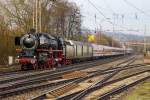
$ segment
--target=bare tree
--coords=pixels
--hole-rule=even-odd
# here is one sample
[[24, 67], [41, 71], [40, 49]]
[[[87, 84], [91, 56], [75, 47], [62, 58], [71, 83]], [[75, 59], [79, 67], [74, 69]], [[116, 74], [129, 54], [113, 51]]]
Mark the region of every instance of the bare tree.
[[[21, 35], [27, 33], [33, 26], [33, 6], [34, 0], [6, 0], [4, 1], [0, 1], [0, 13], [1, 17], [0, 18], [3, 20], [0, 20], [0, 42], [3, 43], [0, 48], [2, 48], [0, 51], [0, 55], [8, 57], [6, 56], [11, 55], [15, 55], [15, 51], [14, 40], [15, 35]], [[41, 2], [41, 26], [42, 32], [46, 32], [52, 34], [52, 35], [61, 36], [65, 38], [67, 38], [69, 33], [70, 36], [68, 37], [74, 37], [78, 32], [79, 34], [81, 24], [80, 21], [79, 10], [77, 6], [74, 4], [67, 1], [69, 0], [56, 0], [55, 2], [51, 2], [51, 0], [40, 0]], [[73, 21], [69, 20], [69, 18], [73, 19]], [[39, 18], [40, 16], [38, 17], [38, 21], [40, 20]]]

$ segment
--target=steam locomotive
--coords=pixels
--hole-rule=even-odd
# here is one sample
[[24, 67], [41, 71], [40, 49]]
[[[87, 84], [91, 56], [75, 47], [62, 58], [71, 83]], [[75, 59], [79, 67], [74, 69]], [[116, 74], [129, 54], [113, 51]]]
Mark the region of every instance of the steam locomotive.
[[16, 49], [17, 55], [16, 62], [20, 64], [21, 64], [21, 69], [23, 70], [32, 69], [36, 70], [35, 69], [43, 68], [41, 69], [48, 68], [53, 68], [57, 66], [66, 65], [78, 62], [90, 60], [97, 59], [105, 57], [117, 56], [121, 55], [130, 54], [132, 53], [132, 49], [128, 48], [120, 48], [112, 47], [101, 45], [76, 41], [70, 40], [66, 40], [60, 37], [55, 37], [47, 33], [38, 33], [30, 32], [20, 37], [16, 37], [15, 40], [15, 45], [18, 45], [22, 48], [20, 49]]

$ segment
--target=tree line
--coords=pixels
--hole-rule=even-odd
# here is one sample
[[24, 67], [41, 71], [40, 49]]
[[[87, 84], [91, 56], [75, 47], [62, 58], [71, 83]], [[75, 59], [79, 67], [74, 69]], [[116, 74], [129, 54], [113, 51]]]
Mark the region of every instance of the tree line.
[[[0, 65], [4, 64], [8, 64], [7, 63], [8, 56], [16, 56], [15, 51], [16, 47], [14, 43], [14, 40], [15, 36], [20, 36], [29, 32], [32, 27], [33, 29], [33, 25], [35, 18], [33, 21], [33, 16], [35, 16], [35, 13], [33, 13], [33, 10], [35, 10], [35, 0], [1, 0], [0, 3], [0, 57], [1, 55], [0, 61]], [[40, 5], [40, 9], [37, 11], [42, 15], [37, 17], [39, 22], [41, 21], [40, 27], [38, 26], [37, 32], [41, 26], [41, 32], [45, 32], [55, 36], [60, 36], [67, 39], [71, 39], [81, 41], [83, 41], [83, 37], [87, 34], [81, 34], [81, 24], [82, 22], [80, 10], [76, 4], [72, 2], [69, 2], [69, 0], [36, 0], [41, 3], [39, 4], [38, 2], [38, 8]], [[111, 38], [105, 36], [105, 35], [101, 35], [101, 40], [95, 38], [95, 41], [92, 42], [95, 43], [107, 45], [111, 45]]]
[[[0, 44], [0, 55], [2, 56], [0, 59], [0, 64], [6, 64], [7, 62], [7, 58], [9, 55], [14, 56], [15, 54], [15, 50], [16, 48], [14, 44], [14, 40], [15, 36], [20, 36], [28, 32], [29, 32], [30, 29], [33, 28], [33, 18], [34, 14], [33, 12], [35, 0], [6, 0], [4, 1], [0, 1]], [[69, 0], [58, 0], [54, 1], [48, 0], [37, 0], [38, 2], [40, 1], [41, 3], [41, 31], [44, 32], [48, 33], [52, 35], [59, 36], [69, 39], [72, 39], [78, 37], [80, 31], [81, 25], [81, 16], [79, 8], [77, 7], [75, 3], [69, 2]], [[38, 15], [38, 19], [39, 21], [39, 17]]]

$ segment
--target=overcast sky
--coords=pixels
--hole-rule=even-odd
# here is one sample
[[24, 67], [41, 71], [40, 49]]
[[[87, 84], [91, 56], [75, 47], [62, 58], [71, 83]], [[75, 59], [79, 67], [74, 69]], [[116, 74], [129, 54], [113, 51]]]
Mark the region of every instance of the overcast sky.
[[[100, 11], [108, 18], [108, 20], [114, 23], [115, 21], [115, 30], [118, 30], [127, 33], [139, 33], [143, 34], [145, 23], [147, 27], [147, 34], [150, 34], [150, 28], [149, 30], [150, 24], [150, 0], [69, 0], [72, 2], [75, 2], [79, 7], [81, 9], [82, 19], [83, 23], [82, 24], [83, 27], [86, 27], [90, 29], [95, 29], [96, 27], [100, 27], [100, 23], [102, 25], [102, 29], [105, 30], [112, 30], [112, 26], [108, 21], [104, 20], [104, 17], [100, 14], [99, 10]], [[139, 30], [139, 32], [129, 31], [126, 30]], [[94, 4], [95, 8], [91, 5]], [[125, 2], [125, 1], [129, 2], [129, 4]], [[96, 22], [95, 19], [95, 14], [96, 16]], [[92, 4], [89, 2], [90, 1], [92, 2]], [[131, 6], [130, 4], [134, 4]], [[98, 9], [98, 10], [96, 9], [97, 7]], [[137, 7], [135, 8], [133, 7]]]

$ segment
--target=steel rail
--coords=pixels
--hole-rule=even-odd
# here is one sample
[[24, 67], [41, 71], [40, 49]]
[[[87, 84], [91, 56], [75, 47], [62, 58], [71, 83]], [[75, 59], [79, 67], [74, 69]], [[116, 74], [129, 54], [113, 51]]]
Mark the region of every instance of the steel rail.
[[[1, 85], [0, 90], [1, 91], [8, 89], [12, 87], [16, 88], [22, 86], [27, 86], [24, 84], [31, 85], [34, 83], [38, 83], [42, 81], [53, 80], [61, 78], [61, 75], [75, 70], [74, 68], [73, 70], [69, 71], [64, 71], [57, 73], [46, 75], [36, 77], [32, 78], [33, 77], [29, 78], [27, 79], [29, 80], [23, 79], [25, 80], [21, 80], [14, 82], [13, 82], [6, 84], [3, 86], [2, 85], [4, 84]], [[124, 63], [123, 61], [122, 63]], [[88, 67], [90, 67], [89, 65]], [[93, 64], [92, 65], [93, 67]]]
[[114, 59], [111, 58], [103, 59], [92, 61], [90, 61], [88, 62], [75, 65], [70, 65], [65, 67], [59, 68], [55, 70], [51, 71], [53, 70], [44, 71], [40, 72], [34, 72], [33, 74], [33, 72], [25, 74], [26, 75], [22, 75], [22, 74], [16, 77], [12, 77], [14, 76], [12, 74], [10, 78], [7, 78], [3, 80], [0, 80], [0, 84], [2, 84], [8, 82], [19, 80], [24, 79], [30, 77], [35, 77], [43, 75], [47, 75], [60, 72], [68, 70], [78, 69], [76, 68], [81, 69], [83, 69], [89, 67], [87, 65], [91, 64], [89, 65], [93, 66], [97, 64], [97, 63], [100, 64], [104, 64], [109, 62], [114, 61], [122, 57], [119, 57]]
[[[139, 73], [134, 73], [134, 74], [123, 77], [110, 81], [106, 81], [102, 83], [96, 85], [90, 88], [86, 89], [86, 91], [84, 90], [79, 91], [72, 94], [67, 95], [58, 97], [59, 98], [55, 98], [55, 100], [82, 100], [82, 98], [94, 91], [98, 89], [101, 89], [103, 87], [111, 84], [122, 80], [128, 78], [138, 75], [142, 73], [149, 72], [150, 70], [145, 70], [147, 71], [137, 72]], [[32, 99], [35, 100], [40, 100], [38, 99]]]
[[[109, 69], [109, 70], [111, 70], [111, 71], [108, 71], [108, 69], [107, 70], [103, 71], [103, 73], [102, 72], [100, 73], [100, 71], [94, 73], [89, 75], [83, 78], [78, 79], [73, 82], [72, 82], [69, 84], [76, 83], [77, 84], [87, 79], [91, 78], [92, 77], [96, 76], [96, 75], [104, 74], [105, 73], [106, 74], [107, 73], [108, 74], [108, 72], [110, 72], [112, 74], [110, 76], [107, 77], [102, 81], [100, 83], [102, 83], [113, 76], [113, 75], [115, 75], [116, 73], [119, 73], [117, 71], [121, 71], [121, 69], [116, 70], [116, 69], [114, 71], [112, 71], [112, 69]], [[43, 98], [45, 96], [45, 94], [43, 94], [39, 96], [38, 97], [32, 98], [33, 100], [39, 100], [40, 98]], [[127, 65], [129, 65], [134, 62], [133, 61], [130, 61]], [[122, 68], [122, 70], [128, 69], [127, 68]], [[123, 63], [125, 63], [124, 61]], [[132, 68], [134, 67], [132, 66]], [[113, 72], [115, 73], [113, 74]], [[122, 63], [119, 63], [122, 64]], [[119, 65], [119, 64], [118, 64]], [[106, 71], [106, 72], [105, 71]], [[98, 82], [99, 83], [99, 82]], [[67, 84], [68, 85], [68, 84]]]
[[110, 99], [110, 96], [118, 94], [128, 89], [129, 88], [134, 86], [141, 82], [144, 82], [142, 81], [146, 80], [150, 78], [150, 76], [147, 76], [143, 78], [132, 83], [133, 84], [118, 86], [120, 87], [115, 88], [112, 90], [99, 96], [97, 99], [98, 100], [105, 100]]

